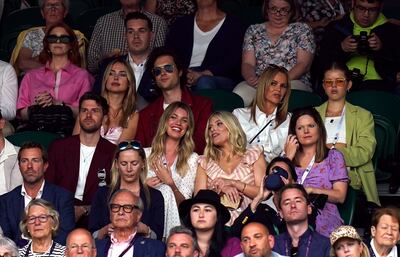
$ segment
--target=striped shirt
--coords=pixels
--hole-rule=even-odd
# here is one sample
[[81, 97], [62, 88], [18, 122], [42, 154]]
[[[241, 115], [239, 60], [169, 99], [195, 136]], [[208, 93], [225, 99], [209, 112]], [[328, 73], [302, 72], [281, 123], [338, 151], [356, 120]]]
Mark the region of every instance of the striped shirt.
[[30, 241], [27, 245], [22, 248], [19, 248], [19, 256], [24, 257], [34, 257], [41, 256], [46, 257], [44, 256], [59, 257], [64, 257], [65, 255], [65, 253], [66, 247], [58, 243], [53, 241], [53, 243], [47, 251], [43, 253], [34, 253], [32, 250], [32, 241]]

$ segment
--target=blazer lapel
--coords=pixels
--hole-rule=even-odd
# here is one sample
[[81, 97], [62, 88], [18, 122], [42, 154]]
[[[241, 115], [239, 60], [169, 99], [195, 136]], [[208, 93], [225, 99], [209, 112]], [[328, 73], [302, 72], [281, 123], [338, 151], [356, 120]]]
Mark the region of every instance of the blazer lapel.
[[346, 119], [346, 143], [347, 145], [351, 145], [352, 144], [353, 136], [356, 133], [353, 133], [354, 127], [354, 120], [356, 119], [357, 111], [354, 107], [354, 106], [346, 102], [346, 113], [345, 111]]

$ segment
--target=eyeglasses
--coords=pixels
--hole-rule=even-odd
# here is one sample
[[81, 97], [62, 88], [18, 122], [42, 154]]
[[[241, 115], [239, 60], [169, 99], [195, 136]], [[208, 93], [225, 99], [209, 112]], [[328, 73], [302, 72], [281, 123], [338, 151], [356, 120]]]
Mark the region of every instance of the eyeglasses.
[[63, 35], [59, 36], [55, 35], [49, 35], [47, 38], [47, 42], [51, 44], [52, 43], [60, 43], [67, 44], [73, 42], [73, 37], [72, 37], [68, 35]]
[[335, 85], [338, 87], [344, 87], [346, 84], [346, 79], [344, 78], [338, 78], [334, 80], [332, 79], [324, 79], [323, 81], [323, 85], [327, 87], [333, 87]]
[[87, 244], [80, 245], [74, 244], [71, 245], [67, 247], [69, 251], [73, 252], [77, 252], [81, 251], [84, 252], [88, 252], [95, 247], [91, 246], [93, 245]]
[[355, 10], [356, 10], [361, 13], [363, 13], [367, 12], [373, 14], [375, 14], [379, 12], [380, 11], [380, 7], [374, 7], [370, 8], [364, 7], [360, 5], [355, 5]]
[[33, 224], [37, 221], [35, 220], [39, 220], [40, 223], [44, 223], [48, 221], [49, 217], [51, 217], [51, 215], [40, 215], [38, 216], [29, 216], [27, 220], [27, 223], [29, 224]]
[[141, 150], [142, 148], [141, 144], [140, 142], [136, 140], [131, 140], [133, 141], [123, 141], [118, 144], [118, 149], [119, 151], [123, 151], [129, 149]]
[[114, 78], [116, 77], [121, 78], [119, 77], [124, 78], [128, 77], [127, 76], [127, 73], [125, 71], [117, 72], [116, 72], [112, 70], [111, 72], [110, 70], [109, 76], [113, 76]]
[[172, 64], [167, 64], [167, 65], [156, 67], [153, 68], [153, 73], [156, 77], [157, 76], [161, 75], [162, 71], [164, 71], [168, 73], [173, 73], [174, 69], [175, 66]]
[[280, 16], [284, 16], [288, 15], [291, 10], [289, 7], [282, 8], [272, 7], [267, 9], [269, 10], [268, 11], [273, 14], [279, 14]]
[[132, 213], [132, 212], [135, 208], [136, 210], [140, 210], [139, 206], [135, 205], [130, 205], [128, 204], [124, 205], [114, 204], [110, 204], [110, 208], [111, 212], [116, 213], [118, 213], [121, 209], [122, 208], [125, 213]]
[[48, 4], [44, 5], [44, 9], [49, 10], [53, 9], [53, 8], [57, 10], [65, 7], [60, 3], [56, 3], [58, 4]]

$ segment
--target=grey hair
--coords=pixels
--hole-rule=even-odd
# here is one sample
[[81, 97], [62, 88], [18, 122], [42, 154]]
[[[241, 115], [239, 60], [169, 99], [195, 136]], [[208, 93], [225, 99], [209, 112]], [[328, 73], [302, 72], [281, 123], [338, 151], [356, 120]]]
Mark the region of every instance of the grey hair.
[[0, 247], [1, 247], [5, 248], [8, 253], [13, 257], [18, 257], [19, 255], [18, 249], [15, 243], [10, 239], [8, 237], [0, 236]]
[[30, 201], [30, 202], [25, 209], [21, 220], [19, 224], [20, 229], [22, 234], [28, 238], [31, 239], [31, 235], [28, 231], [27, 225], [27, 221], [29, 217], [29, 209], [33, 206], [40, 206], [44, 208], [48, 211], [48, 215], [50, 215], [52, 219], [52, 237], [54, 237], [57, 233], [60, 224], [58, 211], [56, 210], [53, 204], [45, 200], [38, 198], [35, 199]]
[[169, 232], [169, 234], [166, 241], [166, 245], [168, 246], [168, 243], [171, 237], [176, 234], [184, 234], [189, 236], [192, 240], [194, 251], [196, 251], [200, 252], [200, 248], [196, 238], [195, 235], [192, 230], [186, 227], [182, 226], [176, 226], [172, 228], [171, 228]]
[[[69, 11], [69, 8], [70, 4], [69, 0], [62, 0], [62, 3], [66, 10]], [[44, 6], [46, 0], [38, 0], [38, 4], [40, 7], [41, 10], [42, 8], [43, 10]]]
[[116, 196], [121, 193], [127, 193], [132, 196], [133, 199], [137, 199], [137, 202], [135, 203], [139, 208], [142, 213], [144, 210], [144, 205], [142, 199], [134, 194], [133, 192], [127, 189], [120, 189], [116, 191], [112, 194], [112, 195], [109, 202], [109, 207], [111, 203], [112, 204]]

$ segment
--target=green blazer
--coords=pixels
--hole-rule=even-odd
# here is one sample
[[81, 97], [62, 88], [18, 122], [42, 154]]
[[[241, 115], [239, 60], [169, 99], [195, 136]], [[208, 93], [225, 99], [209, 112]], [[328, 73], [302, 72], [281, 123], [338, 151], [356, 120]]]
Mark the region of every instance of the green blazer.
[[[351, 180], [351, 186], [356, 189], [362, 188], [365, 193], [367, 200], [380, 205], [377, 189], [374, 168], [372, 162], [372, 158], [375, 152], [376, 142], [374, 128], [374, 122], [372, 114], [368, 111], [358, 106], [354, 106], [346, 101], [345, 121], [346, 127], [346, 141], [347, 147], [338, 149], [344, 156], [346, 162], [346, 166], [349, 168], [349, 176]], [[316, 109], [324, 122], [327, 106], [327, 102], [315, 108]]]

